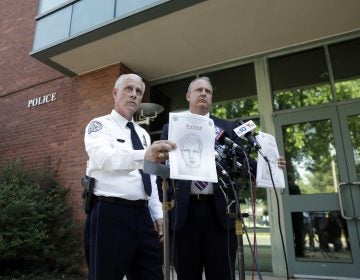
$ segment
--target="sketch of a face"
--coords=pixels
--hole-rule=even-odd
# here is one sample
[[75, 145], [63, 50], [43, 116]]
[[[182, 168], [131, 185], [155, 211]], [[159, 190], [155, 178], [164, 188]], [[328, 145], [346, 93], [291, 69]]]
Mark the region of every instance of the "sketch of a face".
[[201, 161], [202, 143], [201, 139], [197, 136], [193, 134], [189, 134], [184, 136], [181, 140], [180, 144], [181, 154], [187, 167], [192, 168], [190, 169], [198, 168], [200, 165]]

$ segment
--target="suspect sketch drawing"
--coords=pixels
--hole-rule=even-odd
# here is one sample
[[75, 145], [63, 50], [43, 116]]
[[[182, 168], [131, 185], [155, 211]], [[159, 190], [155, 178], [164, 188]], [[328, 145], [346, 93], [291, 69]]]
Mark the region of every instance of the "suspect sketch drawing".
[[188, 134], [184, 136], [183, 136], [180, 141], [180, 149], [182, 158], [184, 162], [183, 168], [186, 170], [179, 170], [180, 175], [181, 174], [195, 174], [195, 173], [200, 171], [200, 169], [202, 154], [203, 145], [202, 141], [199, 136], [198, 136], [194, 134]]
[[185, 113], [170, 113], [169, 120], [169, 132], [168, 139], [176, 143], [177, 149], [169, 153], [170, 173], [170, 178], [173, 179], [194, 180], [212, 182], [217, 182], [217, 177], [214, 152], [215, 130], [213, 120], [207, 117], [183, 112]]

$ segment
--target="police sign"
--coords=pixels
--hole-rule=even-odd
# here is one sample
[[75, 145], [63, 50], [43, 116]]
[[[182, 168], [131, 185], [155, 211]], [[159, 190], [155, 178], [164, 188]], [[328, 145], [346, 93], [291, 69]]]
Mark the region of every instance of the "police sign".
[[37, 106], [48, 103], [52, 102], [56, 100], [56, 92], [52, 93], [50, 93], [46, 95], [32, 99], [28, 100], [27, 105], [28, 103], [27, 107], [29, 108]]

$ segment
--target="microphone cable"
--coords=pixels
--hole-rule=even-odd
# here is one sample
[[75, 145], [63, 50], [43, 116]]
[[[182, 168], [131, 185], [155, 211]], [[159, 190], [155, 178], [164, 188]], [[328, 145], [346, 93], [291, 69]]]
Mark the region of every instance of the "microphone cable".
[[[248, 232], [246, 224], [243, 218], [243, 216], [241, 216], [242, 222], [245, 230], [244, 231], [248, 242], [252, 257], [253, 261], [253, 269], [255, 265], [256, 273], [257, 271], [258, 275], [260, 280], [263, 280], [262, 276], [258, 263], [257, 255], [258, 257], [257, 250], [257, 245], [255, 241], [253, 245], [252, 245]], [[242, 151], [245, 158], [248, 175], [248, 179], [250, 191], [251, 204], [252, 208], [252, 215], [254, 219], [255, 217], [255, 212], [254, 214], [255, 209], [254, 205], [253, 186], [252, 180], [253, 174], [251, 173], [251, 169], [248, 155], [243, 149]], [[254, 231], [254, 240], [256, 240], [256, 227], [255, 220], [253, 229]], [[254, 268], [253, 271], [254, 273]]]
[[[241, 255], [240, 254], [244, 255], [243, 251], [242, 236], [244, 230], [244, 234], [245, 233], [253, 259], [253, 261], [256, 267], [256, 270], [259, 276], [259, 279], [262, 280], [262, 275], [259, 269], [257, 260], [253, 249], [251, 243], [248, 233], [247, 227], [245, 223], [243, 215], [241, 213], [239, 198], [234, 185], [230, 179], [229, 181], [229, 185], [235, 199], [236, 213], [236, 234], [238, 237], [238, 266], [239, 278], [240, 280], [245, 279], [245, 270], [243, 262], [244, 258], [241, 259]], [[242, 150], [246, 161], [246, 165], [249, 177], [249, 182], [251, 189], [252, 187], [251, 175], [251, 170], [248, 156], [244, 150]], [[232, 147], [232, 152], [235, 152], [235, 147]], [[230, 208], [231, 204], [227, 206], [229, 210]], [[239, 224], [238, 219], [240, 219]], [[243, 269], [243, 271], [240, 270]], [[240, 273], [243, 272], [243, 274]]]
[[[219, 188], [221, 191], [224, 198], [225, 202], [227, 206], [225, 210], [225, 212], [227, 219], [227, 253], [229, 268], [229, 275], [232, 275], [232, 266], [230, 248], [230, 217], [227, 210], [229, 205], [229, 200], [228, 196], [224, 190], [223, 188], [228, 188], [228, 187], [224, 180], [220, 177], [219, 180], [220, 181], [218, 184]], [[230, 177], [228, 177], [229, 185], [231, 182]]]
[[271, 169], [270, 162], [267, 156], [262, 153], [260, 153], [266, 162], [268, 166], [269, 171], [273, 189], [275, 194], [277, 209], [278, 227], [279, 229], [282, 246], [285, 262], [286, 274], [287, 280], [289, 280], [289, 276], [288, 263], [287, 256], [285, 248], [284, 241], [283, 233], [281, 225], [280, 208], [279, 200], [277, 192], [275, 187], [275, 183], [273, 177], [272, 171]]
[[[232, 265], [230, 247], [230, 214], [229, 216], [231, 203], [229, 202], [229, 198], [227, 192], [225, 192], [224, 188], [227, 189], [230, 187], [228, 185], [232, 184], [232, 181], [230, 176], [228, 173], [218, 172], [218, 186], [224, 198], [226, 205], [225, 214], [227, 218], [227, 253], [229, 268], [229, 275], [234, 276], [236, 276], [232, 274], [233, 268], [232, 270]], [[216, 163], [218, 164], [224, 169], [221, 164], [217, 158], [215, 158]], [[228, 184], [224, 182], [227, 180]], [[227, 178], [226, 179], [225, 181], [223, 177]]]

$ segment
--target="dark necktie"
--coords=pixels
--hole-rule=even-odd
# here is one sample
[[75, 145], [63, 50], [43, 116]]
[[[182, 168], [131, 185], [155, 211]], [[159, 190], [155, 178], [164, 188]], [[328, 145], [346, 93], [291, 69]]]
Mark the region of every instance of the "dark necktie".
[[[131, 129], [131, 138], [134, 150], [140, 150], [144, 149], [139, 137], [134, 128], [134, 124], [132, 122], [128, 122], [126, 126]], [[145, 191], [149, 197], [151, 195], [152, 189], [150, 177], [150, 175], [143, 172], [143, 170], [139, 169], [143, 182]]]

